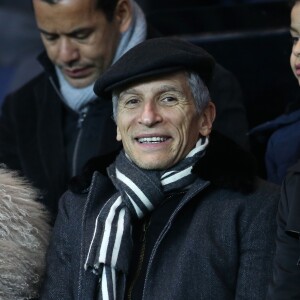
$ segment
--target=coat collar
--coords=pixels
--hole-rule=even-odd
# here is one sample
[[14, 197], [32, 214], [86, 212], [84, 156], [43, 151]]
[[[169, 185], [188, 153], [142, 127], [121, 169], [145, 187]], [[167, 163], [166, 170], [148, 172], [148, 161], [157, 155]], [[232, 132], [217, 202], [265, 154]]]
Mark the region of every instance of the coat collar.
[[39, 62], [42, 66], [48, 76], [48, 77], [52, 78], [53, 82], [57, 88], [59, 85], [58, 78], [56, 73], [54, 64], [51, 61], [47, 55], [46, 51], [44, 51], [40, 53], [37, 58]]
[[[254, 189], [254, 184], [256, 173], [256, 165], [253, 155], [244, 150], [234, 142], [228, 138], [217, 132], [213, 131], [210, 137], [210, 142], [207, 148], [205, 156], [194, 166], [193, 172], [199, 176], [202, 180], [210, 181], [213, 186], [232, 190], [244, 193], [251, 193]], [[82, 174], [76, 177], [72, 178], [69, 184], [69, 188], [76, 193], [81, 193], [88, 189], [91, 182], [92, 176], [95, 171], [99, 171], [102, 175], [107, 176], [106, 169], [114, 160], [120, 150], [104, 156], [93, 158], [87, 163]]]
[[210, 141], [205, 155], [195, 166], [193, 170], [202, 179], [210, 181], [216, 187], [228, 189], [244, 193], [249, 193], [254, 191], [255, 178], [257, 174], [257, 170], [255, 158], [251, 153], [246, 151], [240, 146], [230, 139], [226, 137], [217, 131], [213, 131], [210, 137]]

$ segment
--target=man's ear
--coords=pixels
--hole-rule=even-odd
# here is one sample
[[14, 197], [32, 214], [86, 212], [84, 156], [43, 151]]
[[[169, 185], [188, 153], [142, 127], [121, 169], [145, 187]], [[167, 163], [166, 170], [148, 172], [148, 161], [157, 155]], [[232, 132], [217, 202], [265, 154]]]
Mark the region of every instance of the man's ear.
[[121, 135], [120, 132], [118, 125], [117, 127], [117, 133], [116, 137], [117, 141], [122, 141]]
[[133, 9], [130, 0], [119, 0], [115, 10], [115, 19], [118, 23], [119, 25], [119, 29], [120, 33], [122, 33], [126, 31], [129, 27], [132, 21]]
[[216, 112], [215, 105], [210, 101], [204, 109], [202, 113], [201, 114], [199, 122], [199, 133], [203, 136], [207, 136], [211, 133], [212, 127], [212, 125], [214, 121], [216, 116]]

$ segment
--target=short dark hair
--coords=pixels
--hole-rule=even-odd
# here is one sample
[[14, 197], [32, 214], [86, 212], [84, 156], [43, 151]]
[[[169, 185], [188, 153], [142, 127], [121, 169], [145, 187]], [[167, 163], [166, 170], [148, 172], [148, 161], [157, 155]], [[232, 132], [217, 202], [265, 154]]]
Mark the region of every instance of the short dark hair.
[[[106, 17], [108, 21], [112, 21], [114, 15], [115, 9], [119, 0], [94, 0], [96, 5], [95, 8], [101, 10], [104, 14]], [[56, 4], [62, 1], [63, 0], [40, 0], [49, 4]], [[81, 0], [83, 1], [85, 0]]]
[[96, 8], [100, 10], [102, 10], [106, 17], [108, 21], [112, 21], [117, 4], [119, 0], [95, 0], [96, 2]]

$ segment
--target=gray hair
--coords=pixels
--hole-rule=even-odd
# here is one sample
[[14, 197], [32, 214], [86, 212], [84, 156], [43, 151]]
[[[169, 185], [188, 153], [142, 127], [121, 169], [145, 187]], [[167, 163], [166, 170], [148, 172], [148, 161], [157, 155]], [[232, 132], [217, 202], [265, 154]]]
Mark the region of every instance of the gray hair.
[[[200, 114], [210, 101], [210, 96], [208, 88], [198, 74], [194, 72], [186, 72], [187, 79], [192, 95], [194, 99], [197, 112]], [[120, 92], [121, 91], [116, 91], [114, 90], [112, 94], [113, 110], [113, 117], [116, 122], [117, 117], [118, 107], [118, 103]]]

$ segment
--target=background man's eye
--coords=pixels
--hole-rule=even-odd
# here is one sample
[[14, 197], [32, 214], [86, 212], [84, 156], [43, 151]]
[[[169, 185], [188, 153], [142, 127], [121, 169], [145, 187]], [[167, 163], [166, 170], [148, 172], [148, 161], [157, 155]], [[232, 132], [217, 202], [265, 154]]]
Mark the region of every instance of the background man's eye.
[[81, 39], [81, 40], [85, 39], [90, 35], [87, 33], [80, 33], [82, 34], [77, 34], [76, 37], [77, 39]]
[[53, 40], [57, 39], [57, 35], [45, 34], [43, 34], [44, 38], [49, 41], [55, 41]]

